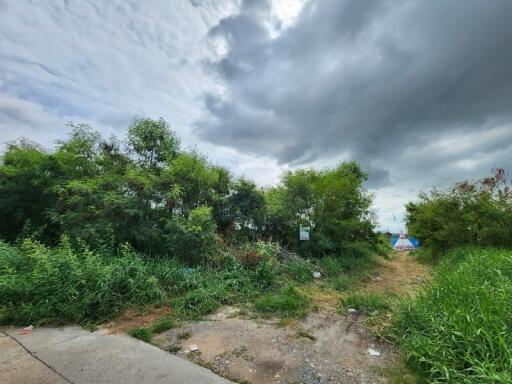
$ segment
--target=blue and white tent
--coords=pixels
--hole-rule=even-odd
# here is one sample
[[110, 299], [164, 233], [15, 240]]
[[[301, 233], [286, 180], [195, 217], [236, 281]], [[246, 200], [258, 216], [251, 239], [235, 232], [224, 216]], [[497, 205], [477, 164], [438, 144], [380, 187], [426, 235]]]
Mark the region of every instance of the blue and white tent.
[[415, 244], [408, 239], [404, 234], [400, 234], [396, 240], [392, 238], [392, 242], [393, 248], [394, 250], [401, 251], [410, 250], [416, 248]]

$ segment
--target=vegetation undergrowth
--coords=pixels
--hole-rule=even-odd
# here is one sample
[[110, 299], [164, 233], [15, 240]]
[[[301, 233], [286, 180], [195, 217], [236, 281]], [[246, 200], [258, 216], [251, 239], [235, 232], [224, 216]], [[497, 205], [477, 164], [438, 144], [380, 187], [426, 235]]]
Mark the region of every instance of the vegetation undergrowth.
[[3, 323], [26, 323], [34, 324], [53, 323], [60, 324], [70, 322], [99, 321], [110, 318], [126, 307], [161, 302], [165, 295], [159, 285], [157, 278], [152, 275], [142, 260], [128, 248], [123, 248], [119, 257], [113, 258], [104, 258], [84, 248], [79, 251], [73, 250], [67, 238], [63, 238], [57, 247], [49, 248], [31, 240], [26, 240], [18, 247], [13, 246], [0, 242], [0, 311]]
[[[372, 268], [372, 262], [366, 259], [347, 256], [347, 260], [338, 262], [332, 257], [313, 262], [298, 258], [288, 261], [278, 261], [280, 247], [275, 244], [259, 242], [250, 247], [258, 261], [247, 262], [246, 257], [238, 258], [240, 249], [226, 249], [223, 257], [217, 259], [216, 264], [188, 267], [176, 259], [142, 257], [125, 245], [116, 257], [92, 252], [85, 245], [77, 251], [65, 236], [56, 247], [48, 247], [30, 239], [25, 240], [18, 246], [0, 243], [0, 314], [4, 323], [62, 324], [71, 322], [96, 323], [112, 318], [128, 307], [171, 304], [173, 318], [163, 318], [160, 324], [154, 325], [153, 332], [158, 333], [171, 326], [174, 319], [198, 319], [217, 310], [221, 305], [241, 303], [255, 300], [255, 308], [260, 313], [284, 316], [303, 316], [310, 308], [311, 298], [301, 292], [300, 286], [314, 283], [329, 290], [343, 276], [355, 283], [362, 273]], [[323, 275], [320, 281], [313, 281], [312, 271], [320, 269]]]
[[[46, 149], [24, 138], [8, 144], [0, 162], [0, 217], [9, 218], [0, 222], [0, 320], [7, 323], [36, 324], [77, 322], [95, 324], [116, 316], [128, 307], [168, 305], [176, 319], [196, 319], [214, 311], [220, 306], [258, 300], [257, 308], [266, 313], [302, 315], [310, 298], [301, 293], [301, 285], [309, 284], [342, 290], [364, 277], [372, 267], [369, 255], [386, 252], [386, 242], [376, 232], [371, 206], [373, 196], [363, 187], [368, 175], [356, 162], [344, 162], [330, 169], [302, 169], [285, 172], [279, 185], [261, 189], [250, 180], [234, 177], [227, 169], [212, 164], [199, 152], [182, 149], [175, 134], [163, 119], [138, 118], [129, 125], [125, 139], [106, 139], [86, 125], [73, 125], [68, 139], [57, 142], [53, 149]], [[309, 241], [300, 241], [299, 228], [309, 228]], [[313, 280], [312, 271], [322, 272], [321, 281]]]
[[512, 296], [512, 251], [500, 249], [471, 247], [455, 249], [443, 256], [443, 261], [436, 267], [433, 281], [413, 300], [404, 303], [398, 313], [393, 328], [395, 336], [410, 367], [421, 373], [426, 380], [433, 383], [449, 382], [458, 383], [512, 383], [512, 308], [509, 301]]
[[342, 304], [345, 309], [352, 308], [364, 314], [373, 314], [389, 310], [391, 305], [388, 297], [381, 294], [367, 294], [353, 293], [342, 299]]
[[138, 339], [148, 343], [152, 342], [153, 335], [164, 332], [177, 326], [177, 324], [175, 320], [169, 316], [164, 316], [148, 327], [138, 327], [130, 329], [127, 333], [131, 336]]
[[151, 326], [151, 329], [152, 333], [161, 333], [173, 328], [177, 325], [175, 320], [171, 317], [169, 316], [165, 316], [161, 318]]
[[284, 317], [302, 317], [306, 314], [311, 302], [310, 298], [303, 294], [294, 285], [287, 285], [276, 293], [270, 293], [255, 300], [254, 305], [256, 310], [262, 313], [269, 314], [267, 313], [278, 314]]
[[421, 253], [422, 258], [434, 261], [439, 257], [444, 255], [452, 248], [468, 245], [474, 245], [512, 248], [512, 189], [504, 169], [499, 167], [494, 169], [492, 175], [481, 179], [475, 182], [466, 181], [458, 182], [451, 188], [445, 191], [435, 190], [429, 193], [420, 193], [418, 201], [414, 202], [409, 202], [406, 206], [407, 213], [406, 217], [407, 227], [410, 234], [421, 239], [423, 247]]
[[143, 327], [137, 327], [139, 328], [134, 328], [128, 331], [128, 334], [131, 336], [147, 343], [150, 343], [152, 339], [152, 333], [151, 329]]

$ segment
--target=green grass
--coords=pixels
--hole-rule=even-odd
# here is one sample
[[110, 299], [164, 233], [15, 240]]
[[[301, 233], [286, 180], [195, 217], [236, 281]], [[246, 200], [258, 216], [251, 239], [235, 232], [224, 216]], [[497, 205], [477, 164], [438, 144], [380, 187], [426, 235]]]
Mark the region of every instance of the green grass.
[[254, 303], [256, 310], [261, 313], [268, 314], [276, 314], [285, 317], [304, 317], [310, 305], [311, 300], [303, 294], [295, 287], [292, 285], [288, 285], [276, 293], [268, 294], [256, 299]]
[[135, 253], [128, 249], [123, 249], [118, 257], [105, 258], [86, 249], [76, 251], [65, 237], [57, 247], [49, 248], [31, 240], [26, 240], [18, 247], [13, 246], [0, 242], [0, 315], [2, 323], [34, 324], [78, 322], [82, 323], [99, 321], [110, 318], [129, 306], [152, 304], [160, 302], [164, 297], [163, 291], [142, 260]]
[[313, 279], [311, 269], [312, 267], [310, 263], [303, 259], [297, 259], [288, 261], [283, 264], [282, 269], [283, 274], [293, 281], [300, 284], [304, 284], [309, 282]]
[[176, 326], [175, 320], [168, 316], [165, 316], [160, 319], [155, 323], [151, 326], [151, 331], [154, 333], [161, 333], [173, 328]]
[[360, 311], [365, 314], [374, 314], [375, 312], [380, 313], [384, 312], [390, 309], [390, 302], [388, 297], [383, 295], [375, 294], [363, 294], [355, 293], [347, 296], [346, 298], [342, 299], [342, 304], [344, 309], [349, 308], [353, 308]]
[[150, 343], [154, 334], [161, 333], [173, 328], [176, 326], [176, 322], [170, 316], [166, 316], [161, 318], [149, 327], [139, 327], [131, 329], [127, 333], [131, 336], [140, 340]]
[[[351, 254], [335, 257], [327, 257], [309, 262], [302, 259], [279, 263], [276, 257], [276, 247], [260, 242], [250, 248], [252, 258], [243, 265], [237, 257], [238, 248], [226, 248], [214, 265], [201, 265], [189, 268], [173, 258], [143, 256], [125, 246], [114, 255], [93, 252], [83, 246], [72, 244], [65, 237], [57, 247], [44, 246], [33, 240], [27, 240], [16, 246], [0, 242], [0, 322], [13, 324], [62, 324], [66, 323], [97, 324], [116, 316], [129, 307], [143, 308], [148, 305], [166, 304], [173, 308], [173, 319], [201, 319], [206, 315], [214, 312], [223, 305], [256, 302], [256, 309], [262, 313], [274, 313], [284, 316], [303, 316], [306, 311], [311, 309], [308, 298], [292, 287], [280, 288], [277, 293], [268, 293], [287, 285], [301, 286], [312, 283], [317, 284], [323, 289], [345, 290], [368, 273], [373, 264], [366, 256]], [[152, 326], [151, 332], [160, 333], [174, 326], [172, 318], [167, 318]], [[311, 270], [321, 270], [322, 278], [313, 282]]]
[[128, 334], [133, 337], [145, 342], [150, 343], [152, 339], [152, 335], [153, 335], [151, 330], [152, 329], [140, 327], [142, 328], [134, 328], [128, 331]]
[[395, 322], [393, 329], [408, 364], [429, 382], [436, 383], [448, 382], [453, 383], [512, 383], [512, 251], [495, 249], [463, 248], [452, 251], [443, 257], [443, 261], [437, 266], [432, 283], [412, 301], [403, 304]]
[[357, 284], [358, 280], [355, 276], [346, 275], [343, 275], [332, 278], [330, 283], [335, 290], [340, 292], [345, 291], [353, 287]]

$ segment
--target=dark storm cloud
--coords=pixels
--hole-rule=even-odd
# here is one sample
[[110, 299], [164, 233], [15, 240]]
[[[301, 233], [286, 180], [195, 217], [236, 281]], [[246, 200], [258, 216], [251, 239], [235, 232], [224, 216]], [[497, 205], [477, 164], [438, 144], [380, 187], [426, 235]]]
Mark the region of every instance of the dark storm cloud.
[[[226, 39], [228, 54], [210, 66], [223, 79], [225, 90], [221, 95], [210, 95], [204, 100], [207, 112], [196, 126], [201, 136], [211, 142], [254, 154], [274, 157], [282, 164], [304, 164], [332, 157], [354, 158], [373, 171], [370, 181], [376, 187], [390, 184], [399, 164], [411, 176], [420, 171], [432, 171], [433, 180], [460, 169], [481, 170], [470, 163], [480, 156], [487, 158], [495, 152], [497, 161], [510, 161], [506, 151], [512, 143], [512, 74], [512, 2], [508, 0], [422, 1], [357, 1], [324, 0], [307, 2], [294, 26], [282, 31], [276, 38], [269, 33], [269, 8], [266, 2], [244, 2], [239, 13], [223, 19], [210, 32], [210, 37]], [[457, 139], [445, 149], [443, 139], [473, 137], [473, 141], [461, 149], [457, 149]], [[484, 140], [487, 134], [499, 130], [501, 140]], [[434, 149], [429, 153], [422, 153], [430, 145]]]

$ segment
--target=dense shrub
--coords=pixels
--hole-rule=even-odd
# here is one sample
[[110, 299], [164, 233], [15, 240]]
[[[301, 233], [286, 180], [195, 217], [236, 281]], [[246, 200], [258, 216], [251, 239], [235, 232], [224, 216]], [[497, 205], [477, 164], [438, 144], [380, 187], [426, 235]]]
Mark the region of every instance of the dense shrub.
[[31, 240], [25, 240], [19, 249], [0, 242], [0, 303], [3, 322], [26, 323], [49, 323], [80, 322], [107, 318], [129, 305], [156, 303], [162, 298], [162, 291], [159, 287], [156, 278], [151, 275], [141, 259], [129, 249], [123, 249], [120, 257], [107, 260], [84, 248], [79, 252], [74, 251], [67, 239], [63, 239], [58, 247], [51, 249]]
[[[380, 250], [370, 209], [372, 198], [362, 187], [367, 175], [356, 162], [345, 162], [332, 169], [287, 171], [278, 187], [262, 189], [249, 180], [232, 177], [226, 169], [211, 164], [199, 152], [180, 150], [179, 140], [164, 120], [141, 118], [130, 123], [124, 144], [116, 138], [106, 139], [86, 125], [73, 125], [68, 139], [57, 142], [54, 149], [46, 150], [26, 140], [19, 140], [8, 145], [0, 163], [0, 217], [10, 218], [0, 223], [0, 240], [12, 244], [0, 243], [0, 316], [7, 322], [28, 322], [35, 323], [96, 321], [113, 316], [128, 306], [170, 301], [177, 315], [183, 317], [199, 317], [215, 310], [221, 305], [239, 302], [267, 293], [292, 281], [306, 283], [311, 280], [311, 264], [332, 276], [339, 276], [339, 271], [361, 275], [368, 264], [368, 254]], [[290, 288], [260, 302], [260, 309], [273, 307], [262, 305], [266, 300], [277, 305], [299, 304], [307, 300]], [[299, 241], [299, 229], [303, 225], [311, 228], [311, 241]], [[312, 258], [312, 263], [296, 258], [296, 254]], [[293, 261], [284, 262], [287, 256], [293, 255]]]
[[[304, 169], [285, 173], [282, 179], [282, 184], [265, 192], [267, 211], [264, 232], [267, 236], [279, 241], [287, 247], [305, 257], [318, 257], [326, 255], [342, 255], [346, 253], [357, 252], [353, 248], [354, 243], [359, 243], [359, 249], [374, 247], [377, 242], [377, 238], [373, 231], [374, 227], [373, 218], [369, 209], [373, 198], [362, 187], [367, 175], [356, 162], [345, 162], [332, 169], [320, 170]], [[310, 227], [310, 241], [299, 241], [298, 232], [301, 226]]]
[[200, 267], [187, 274], [189, 276], [185, 279], [188, 289], [173, 300], [173, 305], [179, 317], [196, 318], [213, 312], [224, 304], [232, 304], [250, 299], [270, 290], [277, 284], [278, 270], [274, 257], [263, 258], [256, 266], [245, 267], [233, 256], [228, 256], [221, 267], [214, 269], [207, 267]]
[[[115, 138], [107, 140], [86, 125], [72, 125], [69, 139], [58, 142], [54, 150], [48, 151], [25, 140], [11, 143], [3, 155], [0, 167], [0, 217], [10, 217], [9, 223], [0, 223], [0, 238], [11, 242], [19, 238], [32, 237], [47, 245], [54, 245], [64, 233], [74, 245], [83, 240], [92, 250], [104, 253], [116, 253], [125, 242], [145, 255], [176, 257], [190, 266], [218, 261], [220, 243], [237, 244], [262, 240], [273, 241], [305, 257], [314, 257], [364, 253], [378, 248], [378, 240], [373, 231], [374, 225], [370, 208], [372, 197], [362, 188], [367, 175], [356, 162], [345, 162], [332, 169], [319, 170], [305, 169], [284, 173], [281, 185], [263, 190], [249, 180], [233, 178], [226, 169], [211, 164], [198, 151], [181, 151], [178, 139], [165, 121], [142, 118], [133, 121], [128, 128], [126, 146]], [[259, 253], [249, 249], [240, 262], [258, 264]], [[299, 241], [299, 229], [303, 225], [311, 228], [311, 241]]]
[[458, 183], [452, 188], [446, 191], [434, 191], [429, 194], [421, 193], [418, 202], [411, 202], [406, 206], [407, 212], [407, 227], [410, 234], [419, 238], [424, 248], [434, 256], [439, 255], [456, 246], [467, 245], [499, 246], [512, 247], [512, 191], [505, 178], [505, 170], [498, 168], [491, 177], [485, 178], [475, 183], [465, 182]]
[[199, 207], [192, 210], [186, 219], [179, 219], [171, 220], [167, 226], [164, 237], [166, 245], [170, 252], [184, 262], [192, 265], [201, 263], [210, 259], [214, 253], [218, 251], [219, 241], [215, 232], [216, 226], [211, 213], [211, 208], [207, 207]]
[[462, 248], [450, 252], [436, 269], [433, 281], [415, 300], [404, 304], [395, 323], [395, 334], [410, 365], [422, 373], [430, 382], [471, 383], [512, 383], [512, 308], [511, 304], [512, 290], [512, 252], [507, 250], [476, 248]]
[[280, 248], [278, 244], [276, 243], [260, 241], [257, 241], [253, 243], [245, 243], [240, 246], [238, 250], [234, 251], [239, 262], [244, 266], [250, 268], [254, 268], [263, 262], [270, 262], [276, 264]]

